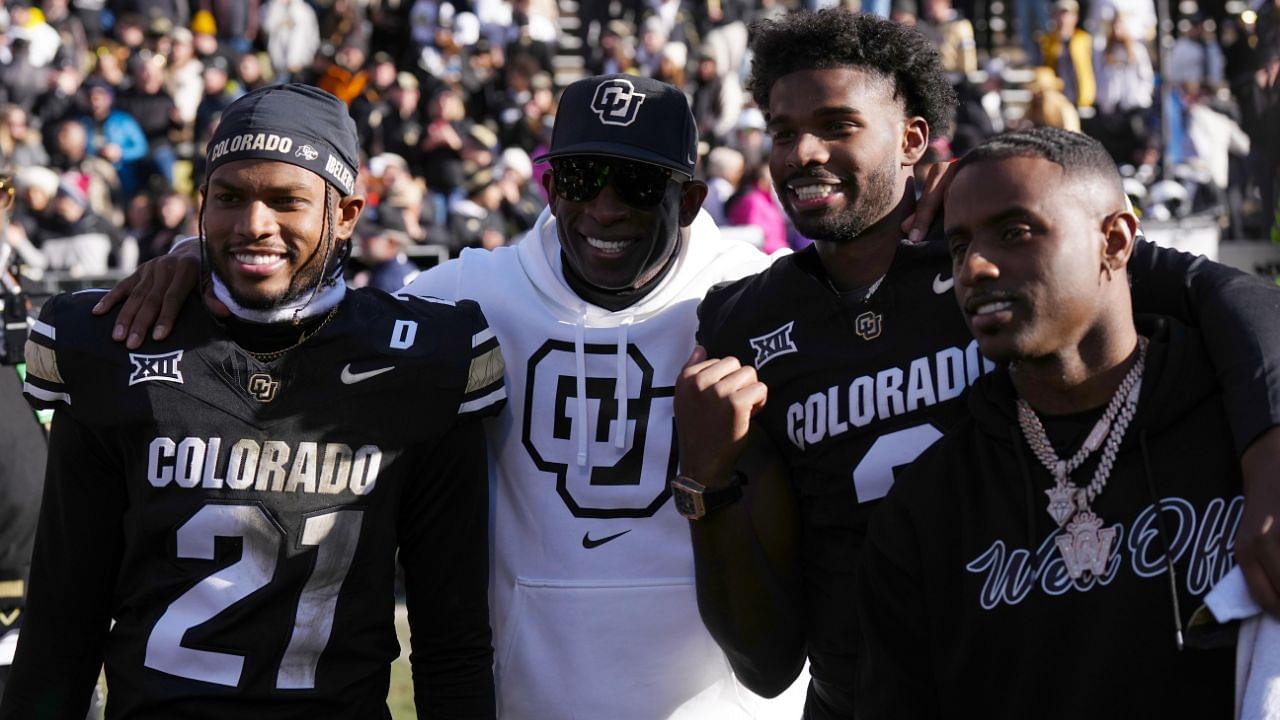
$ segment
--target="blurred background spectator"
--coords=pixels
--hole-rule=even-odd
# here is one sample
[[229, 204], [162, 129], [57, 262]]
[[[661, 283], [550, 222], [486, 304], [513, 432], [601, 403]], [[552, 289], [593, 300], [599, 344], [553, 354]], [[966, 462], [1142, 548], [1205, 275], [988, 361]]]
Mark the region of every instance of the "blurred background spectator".
[[534, 223], [546, 202], [541, 182], [548, 166], [530, 162], [547, 149], [559, 89], [586, 73], [616, 72], [652, 75], [679, 86], [689, 97], [701, 138], [699, 173], [711, 187], [705, 208], [720, 227], [769, 251], [806, 244], [782, 214], [766, 170], [770, 142], [763, 114], [744, 89], [750, 24], [792, 9], [841, 5], [911, 22], [936, 44], [961, 98], [954, 128], [934, 138], [927, 157], [945, 161], [1004, 129], [1046, 123], [1100, 137], [1126, 176], [1126, 188], [1151, 223], [1203, 221], [1222, 239], [1280, 239], [1276, 174], [1280, 164], [1280, 0], [663, 0], [4, 0], [0, 5], [0, 172], [14, 173], [20, 196], [6, 241], [19, 248], [29, 278], [42, 276], [47, 289], [118, 276], [138, 262], [167, 251], [174, 239], [196, 232], [206, 142], [226, 107], [242, 93], [276, 82], [315, 83], [348, 102], [362, 140], [361, 190], [370, 198], [367, 219], [357, 230], [364, 282], [390, 288], [415, 270], [470, 248], [514, 243]]

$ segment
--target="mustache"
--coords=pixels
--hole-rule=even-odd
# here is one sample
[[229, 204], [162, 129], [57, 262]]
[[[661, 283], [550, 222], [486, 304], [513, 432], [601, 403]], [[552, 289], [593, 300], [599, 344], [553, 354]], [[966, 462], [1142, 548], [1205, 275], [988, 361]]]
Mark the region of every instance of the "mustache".
[[813, 168], [801, 168], [790, 174], [786, 178], [786, 182], [802, 179], [808, 179], [828, 181], [833, 181], [843, 183], [845, 179], [821, 167]]

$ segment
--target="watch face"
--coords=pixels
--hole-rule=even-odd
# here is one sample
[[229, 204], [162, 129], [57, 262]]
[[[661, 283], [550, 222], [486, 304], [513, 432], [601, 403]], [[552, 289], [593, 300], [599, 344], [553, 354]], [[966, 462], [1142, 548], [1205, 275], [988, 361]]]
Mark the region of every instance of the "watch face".
[[683, 516], [688, 518], [697, 516], [697, 504], [693, 495], [687, 491], [681, 488], [674, 488], [673, 497], [677, 512]]

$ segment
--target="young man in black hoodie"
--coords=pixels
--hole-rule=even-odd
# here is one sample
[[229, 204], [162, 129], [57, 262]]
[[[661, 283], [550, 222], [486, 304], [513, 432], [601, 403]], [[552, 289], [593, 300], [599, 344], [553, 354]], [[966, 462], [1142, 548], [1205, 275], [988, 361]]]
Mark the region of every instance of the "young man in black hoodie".
[[1127, 272], [1138, 220], [1126, 208], [1119, 175], [1103, 147], [1090, 137], [1041, 127], [996, 138], [965, 156], [946, 199], [945, 224], [959, 306], [985, 357], [1006, 365], [976, 382], [968, 396], [969, 414], [899, 479], [872, 520], [857, 582], [863, 643], [857, 684], [865, 717], [942, 717], [980, 712], [990, 717], [1226, 717], [1232, 706], [1232, 657], [1229, 651], [1183, 648], [1182, 628], [1206, 591], [1233, 565], [1232, 549], [1242, 507], [1240, 468], [1218, 384], [1199, 335], [1168, 317], [1133, 318]]
[[[873, 16], [833, 8], [792, 14], [759, 25], [753, 34], [752, 90], [770, 125], [772, 177], [785, 210], [814, 246], [778, 260], [762, 273], [710, 291], [700, 306], [699, 345], [675, 390], [681, 475], [672, 490], [689, 511], [701, 617], [748, 688], [770, 696], [790, 686], [808, 658], [811, 678], [805, 720], [849, 720], [859, 712], [855, 687], [858, 641], [855, 570], [871, 514], [905, 467], [968, 413], [963, 393], [994, 365], [983, 357], [952, 297], [952, 269], [945, 242], [931, 231], [920, 243], [904, 242], [899, 223], [925, 204], [916, 200], [915, 169], [933, 137], [946, 132], [955, 102], [935, 49], [916, 31]], [[1265, 359], [1280, 356], [1280, 292], [1270, 283], [1191, 255], [1139, 241], [1130, 260], [1135, 308], [1173, 316], [1201, 329], [1222, 382], [1249, 492], [1240, 524], [1239, 555], [1252, 591], [1268, 590], [1280, 562], [1275, 488], [1280, 487], [1280, 366]], [[1274, 590], [1256, 599], [1278, 615]]]

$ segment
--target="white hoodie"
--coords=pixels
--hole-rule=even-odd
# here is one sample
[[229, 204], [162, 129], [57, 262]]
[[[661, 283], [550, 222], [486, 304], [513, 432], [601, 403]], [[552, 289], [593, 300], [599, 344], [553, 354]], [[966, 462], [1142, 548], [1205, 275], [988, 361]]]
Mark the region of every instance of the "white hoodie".
[[693, 346], [697, 305], [711, 286], [763, 270], [770, 260], [749, 245], [724, 239], [705, 211], [699, 214], [674, 266], [656, 289], [632, 307], [614, 312], [585, 303], [564, 281], [555, 218], [545, 209], [534, 228], [515, 246], [489, 251], [473, 250], [420, 276], [403, 293], [478, 301], [501, 344], [507, 370], [508, 405], [488, 426], [493, 544], [491, 599], [500, 716], [507, 720], [659, 720], [697, 695], [698, 718], [753, 717], [759, 699], [734, 685], [729, 665], [700, 620], [696, 603], [692, 554], [687, 522], [675, 512], [666, 484], [677, 468], [672, 405], [674, 383]]

